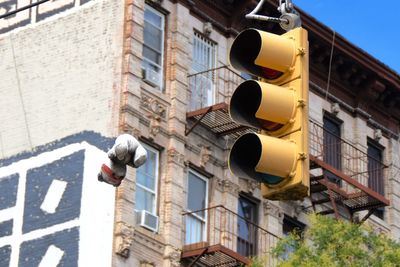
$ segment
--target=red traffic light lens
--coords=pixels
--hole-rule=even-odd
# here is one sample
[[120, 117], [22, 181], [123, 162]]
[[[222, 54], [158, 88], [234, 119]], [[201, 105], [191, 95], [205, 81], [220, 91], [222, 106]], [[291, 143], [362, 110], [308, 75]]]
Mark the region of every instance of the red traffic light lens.
[[281, 124], [269, 121], [262, 120], [261, 122], [263, 129], [267, 130], [268, 131], [276, 131], [280, 129], [280, 128], [284, 126]]
[[283, 75], [283, 73], [279, 71], [268, 68], [264, 68], [263, 66], [262, 71], [263, 77], [267, 79], [272, 80], [276, 79], [282, 75]]

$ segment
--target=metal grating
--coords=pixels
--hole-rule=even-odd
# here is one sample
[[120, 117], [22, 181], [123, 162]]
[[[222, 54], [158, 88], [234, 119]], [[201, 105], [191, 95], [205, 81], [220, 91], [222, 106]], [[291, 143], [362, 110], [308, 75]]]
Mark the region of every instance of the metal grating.
[[332, 190], [332, 196], [336, 202], [342, 203], [353, 212], [356, 212], [362, 210], [366, 210], [385, 206], [386, 204], [374, 198], [363, 192], [349, 194], [335, 185], [334, 183], [328, 182], [322, 180], [320, 181], [311, 181], [310, 186], [311, 184], [311, 193], [320, 193], [322, 197], [318, 198], [316, 202], [324, 197], [328, 197], [328, 194], [325, 192], [327, 189], [326, 183], [330, 183]]
[[243, 256], [221, 245], [217, 245], [209, 246], [208, 247], [206, 243], [202, 243], [197, 249], [192, 250], [188, 250], [184, 248], [181, 257], [182, 261], [185, 266], [203, 266], [212, 267], [217, 266], [236, 267], [243, 266], [250, 263], [249, 258]]
[[244, 126], [240, 125], [236, 123], [230, 118], [229, 111], [229, 105], [225, 103], [220, 103], [215, 105], [191, 112], [187, 112], [187, 119], [193, 122], [190, 128], [185, 131], [187, 136], [197, 125], [201, 125], [214, 133], [219, 137], [224, 136], [229, 136], [236, 139], [245, 133], [249, 132], [253, 132], [257, 130]]
[[365, 221], [377, 208], [381, 208], [390, 205], [389, 201], [385, 196], [383, 189], [385, 181], [388, 177], [385, 177], [387, 166], [380, 161], [371, 157], [365, 152], [331, 132], [327, 129], [329, 128], [310, 120], [310, 172], [311, 176], [310, 183], [311, 201], [315, 212], [316, 210], [316, 205], [322, 204], [320, 214], [328, 214], [334, 212], [336, 217], [340, 216], [336, 205], [343, 207], [348, 211], [351, 221], [356, 212], [367, 210], [368, 212], [361, 221]]
[[[339, 178], [347, 183], [348, 190], [351, 187], [351, 192], [348, 191], [334, 183], [329, 181], [327, 177], [319, 178], [321, 177], [311, 177], [310, 182], [310, 190], [312, 195], [312, 200], [314, 204], [319, 202], [326, 203], [320, 199], [329, 198], [336, 203], [346, 208], [350, 213], [352, 219], [353, 214], [359, 211], [366, 210], [370, 211], [363, 220], [364, 222], [374, 209], [387, 206], [389, 205], [389, 200], [383, 196], [374, 191], [338, 170], [336, 170], [331, 166], [311, 155], [310, 156], [311, 164], [312, 168], [320, 168], [324, 170], [327, 170], [333, 173]], [[333, 209], [337, 217], [338, 215], [338, 211], [334, 206]], [[329, 214], [328, 210], [319, 212], [322, 214]], [[327, 193], [330, 189], [331, 196]]]

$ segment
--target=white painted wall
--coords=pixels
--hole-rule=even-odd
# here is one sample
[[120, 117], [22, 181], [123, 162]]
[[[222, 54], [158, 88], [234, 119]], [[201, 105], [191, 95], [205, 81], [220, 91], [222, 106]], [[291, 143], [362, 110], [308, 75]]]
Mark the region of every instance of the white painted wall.
[[0, 35], [0, 78], [0, 158], [8, 157], [15, 154], [84, 130], [94, 131], [106, 136], [115, 136], [117, 132], [119, 103], [120, 97], [122, 40], [124, 8], [124, 1], [96, 0], [55, 15], [45, 20]]

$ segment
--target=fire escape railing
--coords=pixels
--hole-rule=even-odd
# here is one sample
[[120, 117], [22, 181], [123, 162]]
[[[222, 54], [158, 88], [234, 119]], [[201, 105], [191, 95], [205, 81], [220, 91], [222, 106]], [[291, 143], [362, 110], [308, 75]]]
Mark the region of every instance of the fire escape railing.
[[[324, 136], [334, 135], [315, 122], [310, 120], [310, 154], [316, 158], [330, 164], [339, 171], [355, 180], [380, 195], [384, 195], [385, 173], [387, 166], [381, 162], [370, 156], [366, 153], [352, 144], [338, 137], [332, 142], [324, 142]], [[340, 186], [344, 188], [349, 192], [354, 192], [356, 189], [344, 183]]]
[[200, 125], [204, 126], [219, 137], [224, 136], [229, 136], [236, 138], [246, 132], [253, 131], [249, 128], [231, 121], [228, 110], [230, 98], [235, 90], [245, 79], [227, 66], [220, 67], [188, 75], [188, 102], [186, 118], [191, 122], [186, 125], [185, 135], [190, 134], [194, 128]]
[[365, 221], [368, 217], [379, 209], [389, 205], [390, 201], [385, 196], [385, 184], [387, 181], [389, 170], [388, 166], [374, 158], [352, 144], [335, 135], [314, 121], [310, 121], [310, 141], [309, 145], [310, 151], [310, 171], [311, 199], [313, 209], [316, 211], [316, 204], [331, 203], [332, 209], [319, 210], [319, 214], [326, 214], [335, 213], [336, 218], [345, 215], [339, 211], [337, 204], [346, 209], [350, 220], [353, 221], [353, 216], [356, 212], [364, 210], [369, 212], [362, 218], [360, 222]]
[[189, 89], [188, 112], [201, 109], [207, 107], [220, 103], [229, 103], [229, 100], [233, 92], [240, 83], [244, 81], [244, 78], [232, 70], [227, 66], [222, 66], [216, 68], [207, 70], [193, 74], [188, 75]]
[[[229, 250], [234, 253], [226, 253], [244, 264], [249, 264], [251, 257], [256, 256], [266, 257], [268, 266], [272, 266], [276, 260], [271, 255], [272, 248], [277, 244], [279, 237], [264, 229], [236, 213], [220, 205], [196, 211], [184, 213], [185, 231], [185, 239], [183, 251], [192, 251], [201, 248], [206, 250], [217, 246], [221, 248], [225, 251]], [[210, 250], [215, 252], [215, 248]]]

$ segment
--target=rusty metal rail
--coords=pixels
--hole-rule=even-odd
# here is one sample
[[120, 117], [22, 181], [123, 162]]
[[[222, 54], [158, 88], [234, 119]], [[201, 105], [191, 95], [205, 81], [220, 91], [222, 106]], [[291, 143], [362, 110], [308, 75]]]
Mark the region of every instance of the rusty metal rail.
[[[267, 259], [267, 266], [272, 266], [276, 264], [276, 260], [271, 255], [272, 248], [277, 244], [279, 237], [232, 211], [220, 205], [209, 208], [185, 213], [183, 214], [185, 222], [185, 245], [183, 249], [183, 255], [194, 255], [193, 251], [200, 250], [203, 252], [208, 248], [212, 248], [215, 255], [214, 248], [217, 246], [225, 251], [225, 255], [242, 263], [246, 264], [250, 262], [250, 258], [254, 256], [261, 256]], [[223, 264], [215, 257], [204, 257], [203, 261], [208, 260], [208, 264]], [[210, 267], [215, 265], [206, 265]]]
[[[317, 159], [322, 161], [330, 165], [347, 176], [350, 177], [380, 195], [384, 195], [386, 171], [388, 167], [380, 161], [370, 156], [364, 151], [339, 137], [335, 136], [320, 125], [314, 121], [310, 121], [310, 154]], [[355, 188], [347, 183], [340, 184], [340, 186], [350, 193], [357, 191]], [[329, 142], [325, 141], [329, 138]]]
[[345, 214], [339, 212], [336, 204], [339, 204], [348, 211], [349, 219], [353, 221], [353, 216], [357, 211], [367, 210], [368, 212], [360, 221], [365, 221], [370, 215], [384, 207], [390, 205], [390, 201], [385, 196], [385, 185], [388, 181], [388, 173], [391, 168], [364, 152], [367, 148], [359, 148], [352, 144], [335, 135], [314, 121], [310, 121], [310, 183], [312, 196], [310, 197], [314, 211], [316, 211], [316, 204], [331, 202], [332, 209], [321, 206], [324, 210], [319, 210], [318, 213], [323, 214], [335, 213], [336, 218]]
[[244, 81], [244, 78], [226, 66], [222, 66], [216, 68], [188, 75], [189, 91], [188, 97], [189, 95], [188, 104], [189, 102], [188, 112], [198, 110], [220, 103], [229, 103], [229, 98], [232, 96], [233, 92], [240, 83]]

